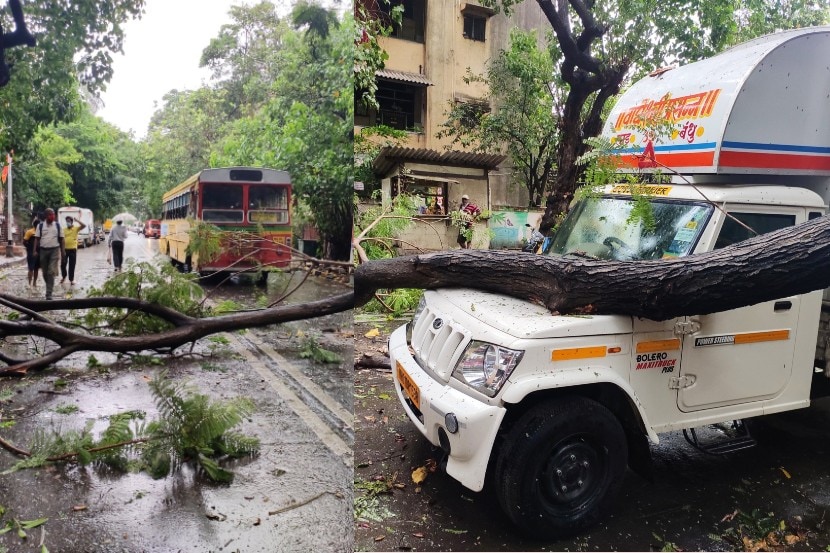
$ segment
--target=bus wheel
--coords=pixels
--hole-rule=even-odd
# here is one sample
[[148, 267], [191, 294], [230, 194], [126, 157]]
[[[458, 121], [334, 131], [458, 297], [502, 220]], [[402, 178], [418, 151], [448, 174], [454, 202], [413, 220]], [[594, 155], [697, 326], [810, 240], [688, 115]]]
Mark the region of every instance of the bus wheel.
[[495, 469], [497, 493], [500, 504], [512, 522], [528, 535], [544, 539], [558, 538], [580, 533], [598, 521], [610, 508], [621, 483], [627, 464], [627, 444], [623, 428], [615, 416], [601, 404], [583, 397], [567, 397], [539, 404], [523, 415], [512, 428], [501, 445]]

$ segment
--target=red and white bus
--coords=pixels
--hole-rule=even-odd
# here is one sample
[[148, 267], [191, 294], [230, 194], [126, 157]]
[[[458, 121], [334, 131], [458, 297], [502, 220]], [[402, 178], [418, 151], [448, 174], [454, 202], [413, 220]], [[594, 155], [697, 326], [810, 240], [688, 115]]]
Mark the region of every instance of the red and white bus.
[[[202, 170], [164, 194], [159, 247], [161, 253], [169, 256], [172, 262], [188, 269], [204, 273], [224, 271], [254, 271], [270, 267], [284, 267], [291, 261], [291, 182], [288, 172], [268, 168], [246, 167], [232, 167]], [[188, 251], [193, 225], [198, 222], [210, 223], [222, 231], [221, 251], [209, 259], [201, 259]]]

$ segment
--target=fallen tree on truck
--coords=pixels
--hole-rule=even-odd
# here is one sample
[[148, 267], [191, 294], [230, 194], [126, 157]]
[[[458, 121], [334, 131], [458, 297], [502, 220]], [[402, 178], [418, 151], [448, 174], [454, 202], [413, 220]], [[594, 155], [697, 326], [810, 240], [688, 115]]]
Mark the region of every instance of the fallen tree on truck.
[[558, 314], [621, 314], [659, 320], [685, 315], [699, 315], [723, 311], [824, 288], [830, 287], [830, 217], [825, 216], [802, 224], [762, 235], [722, 249], [682, 258], [647, 261], [605, 261], [577, 255], [561, 256], [539, 256], [522, 252], [458, 250], [394, 258], [363, 263], [355, 271], [355, 306], [364, 305], [379, 288], [430, 288], [465, 287], [503, 294], [539, 303]]

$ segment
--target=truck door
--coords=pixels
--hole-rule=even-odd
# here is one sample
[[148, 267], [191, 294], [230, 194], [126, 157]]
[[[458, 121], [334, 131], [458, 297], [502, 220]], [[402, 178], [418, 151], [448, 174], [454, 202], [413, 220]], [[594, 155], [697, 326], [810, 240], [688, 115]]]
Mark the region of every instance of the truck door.
[[[801, 296], [793, 296], [737, 309], [706, 315], [689, 317], [677, 327], [682, 339], [682, 360], [678, 378], [671, 384], [678, 389], [677, 402], [679, 410], [686, 412], [764, 400], [774, 397], [788, 384], [791, 374]], [[734, 211], [729, 214], [760, 234], [793, 225], [805, 217], [797, 210], [776, 206], [776, 212]], [[722, 225], [713, 249], [718, 249], [754, 236], [752, 232], [731, 218], [722, 215]]]

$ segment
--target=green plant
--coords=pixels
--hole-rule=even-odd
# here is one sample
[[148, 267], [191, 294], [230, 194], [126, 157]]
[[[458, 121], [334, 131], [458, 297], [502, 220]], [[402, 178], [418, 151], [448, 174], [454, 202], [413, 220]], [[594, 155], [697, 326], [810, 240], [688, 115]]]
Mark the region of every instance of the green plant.
[[400, 317], [406, 313], [413, 311], [418, 304], [423, 293], [422, 289], [413, 289], [401, 288], [399, 289], [394, 289], [379, 293], [377, 297], [365, 305], [363, 309], [368, 312], [389, 312], [392, 317], [396, 318]]
[[[200, 317], [206, 313], [202, 305], [203, 291], [195, 281], [195, 275], [184, 275], [169, 265], [158, 266], [149, 262], [130, 264], [129, 269], [107, 280], [101, 289], [91, 289], [88, 294], [91, 297], [115, 296], [131, 298], [161, 305], [193, 317]], [[98, 308], [89, 310], [85, 316], [87, 326], [95, 328], [102, 334], [119, 332], [123, 335], [138, 335], [164, 331], [172, 327], [171, 323], [151, 314], [130, 310], [126, 308]]]
[[74, 413], [78, 411], [79, 407], [73, 404], [63, 404], [53, 409], [56, 413], [65, 415]]
[[301, 358], [308, 359], [318, 363], [339, 363], [341, 359], [339, 355], [329, 350], [324, 349], [319, 343], [320, 335], [317, 333], [307, 333], [303, 339], [300, 352], [299, 354]]
[[165, 477], [173, 469], [187, 462], [195, 463], [212, 481], [229, 482], [234, 474], [218, 465], [219, 458], [233, 458], [255, 454], [259, 448], [259, 440], [233, 431], [253, 410], [253, 403], [244, 397], [225, 401], [214, 401], [204, 394], [197, 394], [188, 384], [171, 382], [163, 370], [149, 383], [159, 414], [158, 420], [145, 422], [145, 414], [139, 410], [109, 416], [109, 424], [96, 441], [92, 433], [95, 421], [90, 419], [82, 430], [63, 431], [39, 429], [34, 434], [27, 457], [3, 473], [42, 466], [48, 463], [75, 461], [84, 466], [96, 460], [125, 471], [130, 467], [149, 472], [155, 478]]
[[200, 221], [196, 221], [190, 220], [189, 240], [186, 252], [189, 256], [196, 257], [203, 263], [210, 262], [221, 254], [222, 251], [223, 231], [214, 225]]

